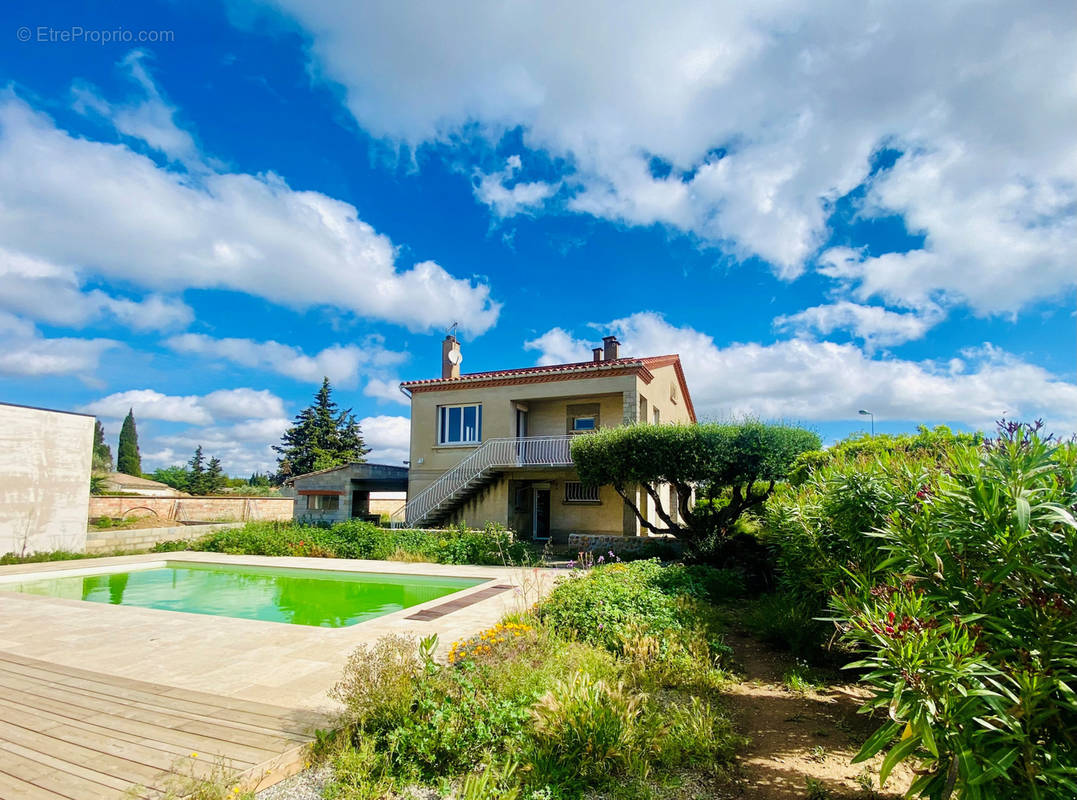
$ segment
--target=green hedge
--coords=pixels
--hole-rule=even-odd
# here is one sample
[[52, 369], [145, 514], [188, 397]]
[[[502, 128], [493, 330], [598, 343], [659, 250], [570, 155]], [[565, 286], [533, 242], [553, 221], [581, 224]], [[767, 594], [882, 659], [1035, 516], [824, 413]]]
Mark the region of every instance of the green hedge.
[[153, 548], [159, 552], [187, 549], [233, 554], [425, 561], [449, 564], [473, 564], [488, 565], [523, 564], [530, 552], [525, 544], [516, 540], [512, 532], [498, 525], [489, 524], [482, 530], [455, 528], [443, 530], [385, 529], [367, 522], [352, 520], [328, 528], [292, 523], [266, 522], [250, 523], [243, 527], [216, 531], [195, 540], [164, 542]]

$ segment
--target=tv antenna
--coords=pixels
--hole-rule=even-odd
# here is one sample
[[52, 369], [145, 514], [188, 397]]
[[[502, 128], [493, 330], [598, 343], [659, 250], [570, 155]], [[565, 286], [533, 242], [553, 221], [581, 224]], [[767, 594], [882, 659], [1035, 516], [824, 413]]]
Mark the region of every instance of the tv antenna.
[[459, 324], [457, 321], [451, 323], [449, 330], [449, 334], [453, 339], [457, 339], [457, 331]]

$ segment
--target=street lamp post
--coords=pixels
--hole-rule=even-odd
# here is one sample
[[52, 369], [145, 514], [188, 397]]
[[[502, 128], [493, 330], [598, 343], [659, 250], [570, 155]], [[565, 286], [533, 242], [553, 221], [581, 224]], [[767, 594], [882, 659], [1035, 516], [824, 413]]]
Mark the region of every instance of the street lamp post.
[[865, 415], [870, 417], [871, 431], [871, 435], [873, 439], [874, 436], [874, 417], [873, 413], [867, 410], [862, 409], [857, 412], [861, 415]]

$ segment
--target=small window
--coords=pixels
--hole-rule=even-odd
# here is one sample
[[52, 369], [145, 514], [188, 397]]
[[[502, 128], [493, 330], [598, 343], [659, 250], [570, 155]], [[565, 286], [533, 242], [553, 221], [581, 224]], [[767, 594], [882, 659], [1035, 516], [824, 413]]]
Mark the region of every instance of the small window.
[[581, 432], [592, 431], [596, 429], [597, 423], [595, 416], [575, 416], [572, 421], [572, 430]]
[[678, 401], [678, 391], [677, 384], [674, 382], [670, 384], [670, 401], [676, 405]]
[[307, 510], [331, 511], [339, 510], [339, 503], [340, 499], [338, 495], [308, 495], [307, 500]]
[[589, 487], [578, 481], [565, 481], [565, 503], [600, 503], [599, 490], [598, 486]]
[[653, 411], [653, 424], [659, 425], [661, 420], [660, 415], [660, 410], [656, 407]]
[[468, 405], [438, 406], [438, 444], [466, 444], [477, 443], [481, 441], [482, 408], [481, 404], [466, 404]]
[[639, 402], [639, 416], [638, 418], [640, 422], [646, 422], [648, 418], [648, 402], [646, 398], [641, 396]]

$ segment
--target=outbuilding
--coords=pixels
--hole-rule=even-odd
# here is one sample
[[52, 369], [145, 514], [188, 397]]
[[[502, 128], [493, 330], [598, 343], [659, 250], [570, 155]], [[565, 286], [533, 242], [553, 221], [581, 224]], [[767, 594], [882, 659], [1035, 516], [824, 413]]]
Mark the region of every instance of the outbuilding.
[[405, 504], [408, 481], [408, 467], [366, 463], [352, 463], [298, 476], [288, 481], [294, 488], [296, 497], [293, 507], [293, 517], [296, 521], [327, 522], [333, 523], [355, 518], [376, 522], [384, 514], [391, 515]]

